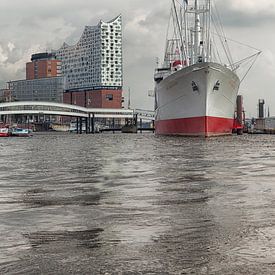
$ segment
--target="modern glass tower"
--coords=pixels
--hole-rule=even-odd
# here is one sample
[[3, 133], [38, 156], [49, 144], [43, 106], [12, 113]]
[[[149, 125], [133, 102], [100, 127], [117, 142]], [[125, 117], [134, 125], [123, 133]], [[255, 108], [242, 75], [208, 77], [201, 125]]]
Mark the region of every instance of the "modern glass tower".
[[[80, 39], [75, 45], [71, 46], [65, 43], [59, 50], [53, 52], [58, 60], [61, 60], [62, 72], [65, 79], [65, 89], [68, 94], [64, 96], [64, 100], [67, 103], [97, 107], [121, 108], [123, 78], [122, 61], [122, 25], [121, 14], [114, 19], [108, 22], [100, 21], [98, 25], [94, 26], [86, 26]], [[79, 100], [79, 103], [75, 102], [82, 97], [86, 98]]]

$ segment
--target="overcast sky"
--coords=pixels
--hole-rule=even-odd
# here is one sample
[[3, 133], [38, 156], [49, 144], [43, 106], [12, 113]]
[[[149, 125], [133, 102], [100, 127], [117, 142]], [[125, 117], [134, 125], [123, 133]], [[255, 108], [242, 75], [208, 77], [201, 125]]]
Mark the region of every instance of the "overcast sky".
[[[154, 86], [153, 79], [156, 57], [163, 58], [163, 53], [171, 1], [167, 0], [150, 1], [146, 0], [48, 0], [44, 1], [34, 0], [0, 0], [0, 82], [3, 86], [6, 81], [25, 78], [25, 63], [29, 61], [32, 53], [59, 48], [65, 42], [72, 44], [77, 42], [83, 30], [85, 25], [96, 25], [100, 19], [108, 21], [122, 13], [123, 18], [123, 47], [124, 69], [124, 90], [131, 88], [132, 106], [138, 108], [153, 109], [153, 100], [147, 96], [148, 90], [152, 90]], [[257, 102], [259, 98], [264, 98], [270, 107], [271, 115], [275, 115], [275, 87], [274, 83], [275, 77], [275, 0], [216, 0], [227, 36], [233, 39], [263, 50], [262, 54], [241, 87], [240, 92], [244, 97], [247, 116], [257, 115]], [[232, 49], [235, 59], [245, 57], [249, 50], [232, 44]]]

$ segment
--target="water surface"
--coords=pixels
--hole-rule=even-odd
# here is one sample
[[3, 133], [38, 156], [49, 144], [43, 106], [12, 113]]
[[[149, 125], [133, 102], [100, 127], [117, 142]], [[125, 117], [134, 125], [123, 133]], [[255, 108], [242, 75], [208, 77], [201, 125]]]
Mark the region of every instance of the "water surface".
[[9, 138], [0, 140], [0, 274], [270, 274], [275, 273], [275, 136], [237, 136], [207, 139], [171, 137], [157, 137], [152, 134], [102, 134], [94, 135], [52, 134], [37, 134], [32, 138]]

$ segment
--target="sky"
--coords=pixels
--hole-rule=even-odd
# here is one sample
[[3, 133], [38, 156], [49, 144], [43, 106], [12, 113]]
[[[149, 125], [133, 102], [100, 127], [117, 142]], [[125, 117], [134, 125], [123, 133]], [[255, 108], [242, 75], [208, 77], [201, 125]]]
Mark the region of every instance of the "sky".
[[[131, 107], [145, 109], [153, 109], [153, 99], [148, 96], [148, 91], [154, 88], [153, 76], [157, 58], [163, 59], [167, 27], [170, 13], [171, 1], [167, 0], [150, 1], [146, 0], [103, 0], [99, 1], [91, 0], [0, 0], [0, 84], [3, 88], [8, 80], [25, 79], [25, 63], [29, 61], [31, 54], [59, 48], [63, 43], [74, 44], [78, 41], [85, 25], [96, 25], [100, 20], [109, 21], [121, 13], [123, 20], [123, 50], [124, 72], [124, 88], [126, 101], [129, 88], [131, 92]], [[256, 116], [258, 99], [263, 98], [266, 102], [266, 107], [270, 107], [270, 114], [275, 116], [275, 87], [274, 83], [275, 77], [275, 0], [215, 0], [227, 37], [261, 50], [262, 52], [256, 63], [240, 87], [240, 92], [244, 97], [245, 108], [247, 117]], [[254, 52], [248, 48], [232, 43], [232, 52], [234, 60], [241, 59]]]

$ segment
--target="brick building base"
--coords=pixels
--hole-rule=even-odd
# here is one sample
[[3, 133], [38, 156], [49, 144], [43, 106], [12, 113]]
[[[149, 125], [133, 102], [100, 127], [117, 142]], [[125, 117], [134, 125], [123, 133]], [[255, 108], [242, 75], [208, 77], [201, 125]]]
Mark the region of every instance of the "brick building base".
[[91, 90], [87, 91], [69, 91], [64, 93], [63, 96], [63, 102], [67, 104], [71, 104], [89, 108], [122, 108], [122, 90]]

